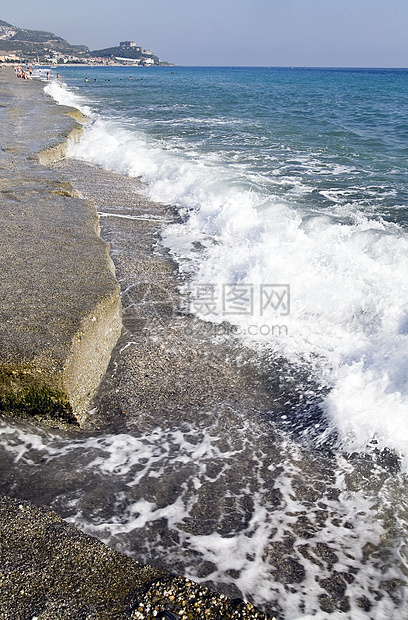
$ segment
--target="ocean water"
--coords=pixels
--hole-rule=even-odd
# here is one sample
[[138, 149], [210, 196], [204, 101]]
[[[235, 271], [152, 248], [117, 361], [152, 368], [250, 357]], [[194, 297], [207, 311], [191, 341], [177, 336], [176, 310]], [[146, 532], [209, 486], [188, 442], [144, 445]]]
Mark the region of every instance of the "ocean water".
[[408, 70], [360, 70], [175, 68], [131, 73], [129, 68], [106, 70], [64, 69], [65, 89], [54, 82], [46, 90], [59, 101], [81, 106], [94, 119], [81, 142], [72, 148], [71, 155], [101, 166], [144, 179], [148, 198], [178, 207], [183, 221], [164, 230], [162, 242], [170, 248], [186, 277], [189, 309], [203, 318], [218, 323], [228, 320], [243, 339], [307, 368], [329, 391], [320, 404], [346, 449], [364, 450], [372, 443], [397, 450], [404, 462], [408, 455], [408, 238], [407, 233], [408, 207], [407, 164], [408, 147]]
[[[179, 217], [162, 228], [161, 242], [176, 260], [180, 275], [181, 310], [205, 321], [207, 333], [238, 340], [260, 360], [285, 369], [283, 381], [289, 399], [275, 421], [273, 450], [265, 426], [261, 431], [249, 417], [242, 422], [241, 446], [219, 447], [217, 434], [158, 427], [153, 434], [106, 435], [66, 442], [58, 436], [3, 424], [7, 454], [22, 466], [42, 460], [74, 463], [86, 451], [85, 467], [110, 487], [117, 484], [111, 517], [85, 516], [76, 496], [67, 496], [72, 522], [124, 551], [153, 557], [152, 547], [191, 577], [238, 588], [238, 592], [266, 610], [278, 610], [281, 618], [407, 619], [406, 581], [408, 576], [407, 528], [408, 392], [408, 70], [236, 68], [62, 68], [60, 82], [52, 78], [44, 89], [56, 102], [80, 108], [90, 118], [80, 142], [70, 145], [68, 157], [143, 180], [146, 197], [174, 207]], [[185, 530], [194, 502], [184, 486], [163, 509], [150, 499], [151, 489], [138, 495], [135, 488], [160, 477], [167, 466], [193, 471], [196, 488], [215, 479], [209, 472], [216, 463], [223, 472], [233, 469], [236, 454], [247, 449], [251, 445], [247, 459], [257, 483], [242, 482], [253, 504], [246, 522], [227, 534]], [[187, 559], [146, 530], [165, 517]], [[280, 488], [279, 511], [268, 486], [268, 474]], [[295, 548], [296, 559], [283, 549]], [[211, 566], [201, 574], [199, 564]], [[330, 474], [325, 459], [330, 451]], [[299, 488], [308, 487], [302, 500]]]

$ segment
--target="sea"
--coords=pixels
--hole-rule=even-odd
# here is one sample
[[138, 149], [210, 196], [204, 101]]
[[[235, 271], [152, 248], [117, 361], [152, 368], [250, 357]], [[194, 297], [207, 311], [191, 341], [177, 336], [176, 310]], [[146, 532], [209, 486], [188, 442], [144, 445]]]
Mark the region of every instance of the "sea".
[[[263, 369], [264, 375], [278, 375], [283, 396], [259, 426], [249, 409], [241, 426], [241, 448], [221, 446], [216, 432], [163, 426], [150, 431], [67, 438], [28, 426], [1, 421], [3, 448], [16, 467], [43, 462], [57, 469], [61, 460], [103, 483], [109, 501], [100, 496], [94, 511], [81, 508], [81, 475], [74, 495], [58, 489], [58, 506], [65, 505], [70, 522], [136, 558], [173, 569], [229, 594], [241, 596], [280, 619], [406, 620], [408, 616], [408, 483], [408, 70], [250, 67], [63, 67], [51, 71], [44, 93], [60, 104], [79, 108], [88, 118], [81, 139], [68, 147], [68, 158], [143, 181], [140, 191], [148, 200], [170, 206], [177, 217], [161, 226], [160, 242], [177, 266], [181, 311], [200, 320], [210, 338], [237, 341]], [[227, 532], [210, 513], [205, 528], [188, 526], [198, 491], [206, 481], [212, 503], [223, 502], [226, 511], [237, 513]], [[153, 495], [134, 492], [144, 477], [165, 485], [165, 470], [183, 466], [184, 478], [160, 505]], [[234, 467], [244, 452], [251, 464], [240, 481], [228, 486]], [[175, 544], [164, 544], [157, 523], [165, 522]], [[110, 517], [100, 511], [104, 501], [113, 505]], [[221, 499], [211, 484], [223, 478]]]

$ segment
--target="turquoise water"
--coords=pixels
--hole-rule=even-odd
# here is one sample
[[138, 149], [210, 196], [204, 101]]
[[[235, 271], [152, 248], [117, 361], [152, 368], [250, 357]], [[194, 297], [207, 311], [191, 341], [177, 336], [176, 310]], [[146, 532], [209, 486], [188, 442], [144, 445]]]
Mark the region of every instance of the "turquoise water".
[[[318, 192], [332, 185], [334, 165], [336, 185], [348, 187], [351, 179], [361, 194], [352, 198], [365, 200], [372, 207], [373, 197], [381, 213], [407, 202], [405, 184], [408, 129], [408, 70], [373, 70], [260, 69], [178, 68], [174, 71], [164, 68], [132, 70], [128, 68], [100, 69], [63, 69], [63, 80], [92, 103], [92, 109], [105, 118], [114, 118], [128, 123], [129, 130], [142, 129], [151, 140], [166, 141], [162, 145], [166, 150], [173, 149], [188, 156], [217, 157], [226, 165], [241, 164], [243, 174], [293, 176]], [[384, 183], [393, 196], [373, 195], [373, 190], [367, 195], [367, 186], [382, 188]], [[299, 166], [296, 157], [315, 158], [315, 167]], [[399, 222], [405, 222], [406, 212], [389, 215]], [[315, 206], [330, 206], [331, 202], [324, 199]], [[84, 74], [88, 76], [88, 83], [84, 83]], [[346, 168], [341, 175], [339, 165]]]

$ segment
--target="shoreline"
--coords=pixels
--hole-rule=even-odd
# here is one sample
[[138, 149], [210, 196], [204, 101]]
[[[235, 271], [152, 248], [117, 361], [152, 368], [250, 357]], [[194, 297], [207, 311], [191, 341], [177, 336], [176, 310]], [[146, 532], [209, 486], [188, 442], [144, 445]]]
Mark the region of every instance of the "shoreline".
[[[215, 334], [179, 301], [183, 267], [179, 268], [162, 242], [168, 233], [167, 224], [178, 219], [177, 209], [147, 200], [140, 180], [82, 162], [80, 148], [77, 159], [65, 158], [49, 166], [62, 188], [70, 188], [96, 209], [103, 238], [109, 243], [121, 294], [124, 327], [86, 421], [78, 432], [49, 430], [22, 422], [1, 420], [2, 432], [3, 493], [56, 511], [62, 518], [121, 553], [156, 570], [183, 575], [232, 599], [249, 600], [265, 612], [282, 618], [291, 613], [377, 613], [402, 610], [405, 565], [397, 560], [390, 566], [378, 565], [376, 558], [388, 547], [396, 551], [404, 535], [399, 525], [402, 507], [392, 501], [396, 514], [388, 515], [387, 499], [405, 491], [392, 476], [392, 464], [339, 453], [334, 445], [315, 443], [308, 431], [320, 419], [302, 403], [309, 377], [292, 373], [284, 359], [269, 358], [247, 348], [229, 334]], [[191, 617], [160, 597], [170, 590], [154, 586], [148, 596], [159, 597], [158, 616]], [[358, 511], [362, 501], [370, 502], [381, 471], [383, 500], [363, 515]], [[62, 557], [68, 576], [78, 562], [74, 553]], [[133, 617], [146, 617], [145, 608], [132, 608]], [[65, 111], [51, 102], [48, 109], [51, 115]], [[181, 580], [177, 595], [188, 605]], [[40, 534], [34, 542], [41, 548], [44, 536]], [[57, 585], [59, 605], [65, 599]], [[139, 592], [131, 604], [141, 603]], [[91, 588], [86, 596], [93, 606]], [[223, 601], [222, 595], [214, 595], [214, 601]], [[45, 562], [44, 581], [49, 584]], [[374, 467], [366, 483], [368, 467]]]
[[[2, 115], [13, 113], [18, 122], [8, 125], [7, 145], [0, 170], [1, 191], [6, 203], [11, 192], [20, 212], [24, 204], [22, 220], [14, 210], [3, 211], [2, 229], [6, 232], [11, 228], [8, 249], [14, 240], [9, 290], [11, 296], [18, 280], [20, 306], [14, 301], [9, 307], [9, 322], [19, 313], [21, 324], [16, 332], [3, 330], [2, 337], [7, 347], [7, 364], [1, 364], [3, 394], [12, 388], [17, 395], [28, 386], [49, 385], [55, 378], [55, 365], [60, 372], [63, 368], [63, 355], [50, 359], [50, 353], [57, 352], [65, 335], [61, 321], [71, 316], [73, 296], [90, 316], [92, 321], [113, 335], [104, 344], [105, 361], [98, 365], [99, 376], [117, 339], [119, 288], [109, 263], [108, 246], [98, 235], [99, 226], [94, 205], [86, 200], [77, 198], [74, 188], [56, 166], [46, 167], [37, 161], [37, 152], [62, 154], [58, 142], [78, 127], [71, 117], [61, 117], [61, 107], [46, 101], [45, 122], [49, 122], [48, 110], [56, 114], [53, 126], [48, 125], [49, 136], [64, 118], [64, 130], [43, 145], [30, 124], [29, 108], [33, 92], [38, 96], [38, 83], [19, 83], [10, 76], [8, 81], [0, 70], [0, 96], [6, 104], [1, 110]], [[271, 617], [258, 611], [249, 603], [217, 594], [183, 577], [175, 577], [166, 571], [146, 565], [117, 552], [65, 522], [55, 513], [24, 500], [0, 496], [0, 529], [6, 544], [2, 546], [0, 558], [3, 566], [0, 597], [1, 617], [40, 618], [44, 620], [59, 619], [64, 614], [86, 614], [86, 618], [198, 618], [233, 618], [264, 619]], [[44, 287], [46, 301], [51, 300], [50, 308], [43, 303], [38, 317], [33, 301], [38, 298], [38, 274], [45, 273], [48, 278], [60, 259], [62, 264], [57, 280], [60, 285], [62, 273], [72, 273], [73, 250], [69, 236], [77, 240], [72, 228], [79, 225], [86, 227], [87, 233], [80, 243], [91, 247], [85, 258], [94, 261], [92, 275], [82, 268], [80, 283], [73, 278], [63, 296], [50, 292], [49, 279]], [[81, 315], [79, 320], [81, 332], [72, 348], [73, 328], [70, 321], [69, 341], [71, 345], [67, 358], [78, 358], [80, 367], [85, 368], [91, 356], [81, 353], [81, 341], [86, 340], [86, 329], [95, 344], [102, 336], [85, 324]], [[46, 236], [62, 247], [60, 257], [53, 244], [45, 270], [42, 260], [36, 272], [35, 251], [26, 255], [30, 242], [38, 249], [44, 229], [51, 218], [53, 229]], [[80, 395], [75, 403], [73, 393], [68, 408], [82, 425], [86, 424], [85, 410], [95, 391], [94, 380], [91, 391], [88, 378], [86, 399]], [[45, 403], [37, 400], [30, 421], [71, 429], [72, 418], [43, 417], [41, 410]], [[113, 298], [113, 310], [103, 300], [97, 317], [93, 301], [84, 296], [97, 279], [99, 299]], [[59, 224], [52, 219], [55, 211], [70, 212]], [[79, 375], [71, 372], [72, 390], [78, 390]], [[26, 418], [26, 403], [21, 402], [16, 417]], [[36, 363], [26, 363], [36, 346], [44, 352], [32, 356]], [[26, 340], [32, 348], [22, 353], [18, 345]], [[15, 136], [14, 130], [24, 125], [24, 136]], [[37, 115], [38, 132], [43, 136], [44, 125], [39, 124]], [[55, 327], [49, 322], [56, 313], [58, 318]], [[26, 297], [30, 291], [35, 292], [28, 305]], [[19, 363], [24, 365], [20, 374], [15, 369]], [[28, 233], [30, 221], [38, 224]], [[50, 163], [55, 157], [47, 156], [43, 162]], [[46, 341], [38, 338], [46, 329]], [[7, 382], [9, 368], [14, 381]], [[44, 210], [41, 203], [46, 199], [48, 209]], [[53, 406], [57, 397], [53, 393], [51, 400]], [[57, 314], [62, 305], [64, 309], [62, 316]], [[107, 407], [102, 412], [102, 427]]]
[[64, 618], [152, 620], [156, 619], [215, 620], [221, 618], [234, 620], [275, 620], [270, 616], [265, 615], [249, 603], [236, 599], [232, 600], [190, 580], [138, 562], [113, 550], [96, 539], [81, 532], [73, 526], [66, 523], [56, 513], [21, 500], [0, 496], [0, 530], [3, 540], [0, 553], [2, 572], [0, 579], [0, 619], [17, 619], [60, 620]]

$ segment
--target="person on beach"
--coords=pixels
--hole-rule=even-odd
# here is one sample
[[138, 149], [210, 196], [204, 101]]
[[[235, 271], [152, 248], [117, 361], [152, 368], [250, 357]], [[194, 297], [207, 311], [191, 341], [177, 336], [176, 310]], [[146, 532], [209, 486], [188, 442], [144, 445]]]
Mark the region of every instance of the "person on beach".
[[49, 80], [49, 71], [47, 71], [47, 80]]

